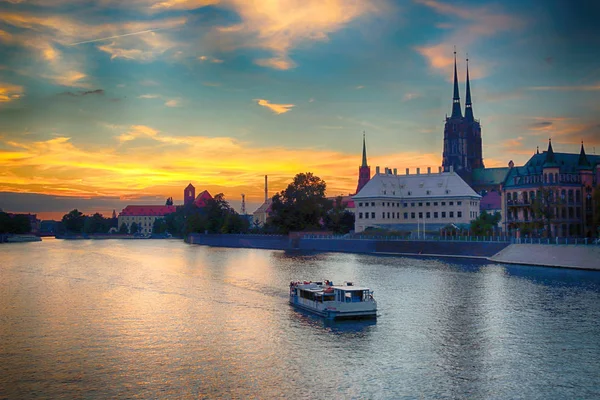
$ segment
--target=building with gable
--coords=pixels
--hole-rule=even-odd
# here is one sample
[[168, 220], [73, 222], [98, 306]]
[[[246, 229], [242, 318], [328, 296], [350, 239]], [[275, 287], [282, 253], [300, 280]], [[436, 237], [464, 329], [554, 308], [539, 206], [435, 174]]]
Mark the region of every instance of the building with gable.
[[134, 221], [138, 227], [138, 232], [142, 234], [151, 234], [154, 222], [158, 218], [164, 218], [165, 215], [172, 213], [176, 211], [176, 207], [163, 205], [162, 206], [150, 205], [128, 205], [119, 213], [118, 220], [118, 226], [121, 227], [123, 223], [126, 225], [129, 232]]
[[593, 194], [594, 188], [600, 184], [600, 156], [586, 154], [582, 143], [580, 153], [554, 153], [550, 139], [548, 149], [542, 153], [536, 152], [525, 165], [518, 167], [512, 166], [509, 171], [502, 186], [502, 223], [507, 231], [520, 236], [551, 237], [597, 237], [600, 233], [594, 223], [594, 213], [597, 207], [594, 203]]
[[416, 174], [410, 174], [408, 168], [405, 175], [398, 175], [396, 170], [386, 168], [382, 174], [377, 166], [376, 173], [353, 198], [355, 209], [355, 232], [361, 232], [368, 228], [380, 228], [392, 230], [417, 232], [422, 231], [436, 232], [450, 224], [467, 224], [478, 216], [481, 196], [476, 193], [450, 166], [449, 172], [443, 172], [441, 166], [438, 173], [432, 173], [430, 168], [423, 175], [417, 167]]
[[212, 195], [206, 190], [203, 191], [196, 196], [195, 193], [195, 187], [190, 183], [184, 190], [184, 206], [187, 206], [193, 204], [197, 207], [201, 208], [207, 206], [209, 200], [213, 199]]

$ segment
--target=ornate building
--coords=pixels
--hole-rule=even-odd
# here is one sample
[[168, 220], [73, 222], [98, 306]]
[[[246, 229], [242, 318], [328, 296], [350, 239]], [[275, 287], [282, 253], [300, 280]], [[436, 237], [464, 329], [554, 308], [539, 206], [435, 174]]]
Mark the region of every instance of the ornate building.
[[510, 233], [538, 237], [596, 237], [598, 227], [594, 225], [594, 213], [597, 208], [593, 201], [593, 192], [600, 182], [600, 156], [586, 155], [583, 142], [579, 153], [555, 153], [550, 140], [547, 151], [540, 154], [538, 150], [523, 167], [511, 167], [502, 186], [502, 206], [503, 224]]
[[451, 117], [446, 117], [444, 132], [444, 140], [442, 165], [445, 172], [449, 171], [451, 166], [467, 183], [471, 184], [472, 180], [472, 173], [474, 170], [484, 168], [482, 148], [481, 128], [479, 120], [476, 120], [473, 113], [468, 66], [468, 58], [467, 62], [465, 114], [463, 118], [460, 100], [456, 59], [456, 52], [454, 52], [454, 91]]

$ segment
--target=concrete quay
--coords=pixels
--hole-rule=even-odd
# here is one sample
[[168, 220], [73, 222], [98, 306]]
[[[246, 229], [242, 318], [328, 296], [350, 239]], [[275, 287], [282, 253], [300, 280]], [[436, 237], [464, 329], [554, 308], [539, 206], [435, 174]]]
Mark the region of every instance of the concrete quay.
[[487, 259], [501, 263], [568, 268], [592, 270], [596, 270], [600, 271], [600, 245], [555, 245], [533, 244], [512, 244]]

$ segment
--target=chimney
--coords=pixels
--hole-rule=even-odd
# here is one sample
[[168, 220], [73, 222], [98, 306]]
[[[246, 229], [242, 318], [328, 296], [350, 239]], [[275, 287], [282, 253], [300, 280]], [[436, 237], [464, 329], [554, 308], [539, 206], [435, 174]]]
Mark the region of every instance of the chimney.
[[264, 202], [267, 203], [268, 199], [268, 179], [266, 174], [265, 177], [265, 185]]
[[420, 168], [417, 168], [416, 170], [416, 174], [419, 175], [420, 173]]
[[398, 175], [397, 174], [397, 168], [394, 168], [393, 171], [394, 176]]
[[376, 166], [376, 174], [380, 174], [380, 167], [378, 166]]
[[431, 174], [431, 167], [427, 167], [427, 173], [428, 175]]
[[409, 175], [410, 174], [409, 169], [410, 168], [406, 168], [406, 175]]
[[442, 168], [440, 165], [438, 168], [438, 173], [441, 174], [442, 172]]

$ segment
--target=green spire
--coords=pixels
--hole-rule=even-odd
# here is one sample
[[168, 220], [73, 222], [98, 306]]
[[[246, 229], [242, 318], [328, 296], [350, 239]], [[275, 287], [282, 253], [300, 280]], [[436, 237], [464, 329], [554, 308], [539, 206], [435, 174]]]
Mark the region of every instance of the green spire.
[[468, 63], [469, 59], [467, 57], [466, 61], [467, 63], [466, 84], [466, 94], [465, 113], [465, 117], [467, 121], [472, 122], [474, 121], [474, 117], [472, 107], [471, 94], [470, 83], [469, 74]]
[[543, 167], [554, 167], [558, 166], [552, 146], [551, 141], [551, 139], [549, 139], [549, 143], [547, 152], [546, 153], [546, 158]]
[[457, 70], [456, 59], [456, 51], [454, 51], [454, 85], [453, 104], [451, 118], [453, 119], [458, 118], [462, 118], [462, 113], [460, 104], [460, 100], [458, 82]]

